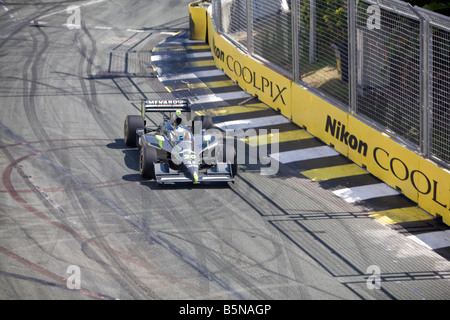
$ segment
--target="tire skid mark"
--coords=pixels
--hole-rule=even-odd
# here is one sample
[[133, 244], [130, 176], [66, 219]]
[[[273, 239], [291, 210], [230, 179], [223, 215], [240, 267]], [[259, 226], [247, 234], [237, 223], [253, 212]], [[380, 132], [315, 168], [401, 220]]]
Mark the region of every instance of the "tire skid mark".
[[[89, 80], [90, 90], [82, 77], [79, 79], [81, 86], [81, 94], [90, 112], [103, 131], [111, 136], [112, 128], [104, 123], [103, 119], [100, 119], [101, 112], [99, 110], [97, 101], [95, 83]], [[79, 72], [79, 76], [83, 75], [83, 66], [87, 63], [86, 73], [91, 78], [93, 62], [97, 51], [95, 41], [90, 35], [83, 23], [83, 32], [87, 34], [92, 43], [92, 52], [89, 56], [88, 51], [79, 32], [75, 33], [74, 44], [78, 40], [80, 47], [76, 46], [80, 55]], [[50, 138], [44, 128], [39, 123], [35, 107], [34, 98], [24, 101], [24, 106], [29, 112], [27, 114], [28, 122], [34, 124], [32, 128], [36, 135], [43, 140], [50, 142]], [[44, 42], [41, 48], [34, 57], [34, 62], [31, 67], [32, 75], [32, 84], [30, 90], [30, 97], [33, 97], [36, 90], [36, 84], [37, 66], [48, 47], [48, 37], [45, 32], [38, 28], [44, 39]], [[110, 248], [106, 242], [101, 245], [107, 254], [107, 258], [111, 264], [115, 266], [117, 271], [121, 273], [122, 277], [127, 278], [132, 277], [125, 272], [123, 272], [125, 265], [118, 261], [117, 257], [111, 253], [112, 251], [104, 248]], [[38, 193], [60, 213], [64, 213], [61, 208], [52, 201], [45, 192], [42, 192], [39, 188], [35, 188]], [[98, 228], [93, 225], [88, 225], [87, 230], [98, 238]], [[73, 189], [77, 198], [83, 196], [76, 193], [77, 189], [80, 191], [87, 188], [82, 182], [78, 187]], [[36, 51], [36, 38], [31, 34], [35, 51]], [[31, 60], [25, 65], [25, 70], [28, 70]], [[24, 71], [24, 78], [27, 82], [27, 71]], [[139, 279], [130, 279], [136, 284]], [[86, 216], [87, 211], [81, 208]], [[149, 295], [149, 289], [144, 293]], [[27, 94], [24, 90], [24, 96]]]
[[[0, 123], [0, 127], [9, 133], [33, 152], [29, 156], [37, 154], [42, 159], [55, 169], [70, 179], [83, 190], [87, 192], [101, 203], [111, 209], [126, 220], [139, 231], [144, 233], [149, 239], [158, 244], [189, 265], [197, 271], [201, 275], [211, 281], [216, 283], [231, 295], [238, 299], [245, 299], [242, 295], [231, 288], [205, 267], [200, 264], [187, 253], [178, 248], [169, 241], [158, 235], [147, 226], [133, 219], [123, 210], [91, 187], [85, 185], [76, 177], [67, 172], [63, 167], [52, 161], [47, 157], [36, 150], [26, 141], [21, 137], [19, 137], [10, 130]], [[86, 238], [70, 228], [58, 222], [54, 221], [27, 203], [13, 187], [9, 177], [15, 165], [20, 161], [26, 160], [26, 156], [13, 161], [2, 174], [2, 181], [7, 188], [9, 195], [29, 212], [56, 227], [70, 234], [75, 238], [85, 242]], [[84, 98], [89, 110], [103, 131], [109, 136], [115, 135], [111, 127], [107, 125], [101, 115], [95, 93], [95, 82], [91, 81], [89, 84], [90, 93], [84, 80], [80, 79]], [[87, 65], [86, 71], [88, 75], [92, 75], [93, 60], [97, 50], [94, 39], [84, 25], [83, 30], [92, 42], [92, 54], [87, 59], [84, 42], [80, 39], [81, 47], [76, 46], [77, 35], [74, 40], [74, 44], [81, 54], [82, 58], [80, 65], [80, 74], [83, 74], [83, 66], [86, 61]], [[182, 280], [147, 265], [145, 267], [155, 273], [155, 272], [184, 285], [192, 288], [204, 294], [204, 290], [187, 283]], [[28, 78], [29, 67], [33, 61], [31, 56], [27, 62], [24, 71], [24, 93], [29, 95], [29, 89], [28, 84], [25, 84]], [[46, 133], [43, 128], [32, 128], [37, 133], [39, 133], [38, 137], [43, 136], [49, 141]], [[97, 243], [95, 243], [97, 247], [121, 255], [110, 248], [105, 248]], [[33, 47], [36, 51], [38, 47], [35, 39], [33, 37]], [[43, 54], [47, 49], [45, 45], [38, 53]], [[37, 67], [39, 59], [35, 59], [33, 66]], [[130, 256], [123, 259], [133, 260]], [[30, 88], [36, 90], [36, 84]], [[25, 106], [30, 101], [24, 101]]]
[[[89, 111], [103, 132], [109, 137], [114, 137], [115, 133], [111, 126], [107, 125], [98, 107], [97, 92], [95, 84], [95, 80], [88, 80], [89, 88], [82, 76], [84, 72], [83, 68], [86, 62], [86, 66], [85, 70], [87, 75], [87, 79], [91, 79], [93, 74], [93, 70], [94, 61], [97, 51], [95, 40], [92, 36], [84, 23], [82, 23], [82, 30], [91, 42], [92, 52], [88, 57], [86, 45], [81, 37], [79, 37], [77, 33], [74, 39], [74, 44], [80, 55], [80, 61], [78, 65], [79, 80], [81, 87], [82, 94], [84, 98]], [[78, 42], [80, 46], [78, 46], [76, 42]]]
[[[219, 255], [215, 252], [213, 253], [209, 253], [210, 249], [205, 250], [205, 246], [201, 237], [197, 236], [197, 232], [191, 226], [182, 215], [175, 214], [171, 214], [169, 209], [167, 213], [167, 218], [174, 224], [182, 225], [181, 229], [186, 236], [180, 237], [172, 233], [171, 236], [180, 238], [193, 244], [201, 244], [194, 246], [197, 253], [197, 259], [204, 263], [208, 262], [214, 264], [219, 269], [227, 269], [227, 275], [238, 282], [248, 291], [252, 292], [256, 295], [258, 295], [260, 299], [267, 300], [271, 298], [256, 286], [255, 286], [242, 275], [240, 271], [235, 271], [231, 263], [226, 263], [221, 259], [224, 252]], [[187, 197], [179, 200], [189, 206], [195, 206], [195, 203], [192, 198]], [[240, 253], [242, 253], [235, 246], [225, 239], [221, 237], [221, 241], [226, 245]], [[212, 230], [217, 227], [208, 220], [208, 224]], [[259, 263], [246, 255], [246, 258], [257, 264]], [[219, 202], [223, 205], [228, 206], [223, 200], [219, 198]], [[229, 230], [229, 235], [231, 238], [232, 227]], [[213, 198], [213, 195], [209, 196]]]
[[80, 235], [70, 228], [62, 224], [51, 219], [47, 216], [36, 209], [20, 196], [20, 195], [15, 189], [10, 179], [11, 174], [13, 169], [21, 162], [27, 159], [32, 156], [36, 156], [36, 152], [19, 158], [11, 162], [5, 169], [2, 174], [2, 183], [6, 190], [13, 200], [20, 204], [23, 208], [37, 217], [54, 226], [70, 234], [76, 238], [80, 238]]
[[[67, 139], [52, 139], [51, 142], [68, 142], [85, 141], [89, 141], [87, 142], [94, 141], [111, 141], [110, 139], [92, 138], [69, 138], [71, 139], [65, 138]], [[37, 140], [33, 141], [25, 142], [25, 141], [17, 143], [0, 146], [0, 149], [12, 147], [17, 146], [29, 145], [34, 144], [43, 144], [48, 142], [50, 141], [42, 140]]]
[[[70, 188], [64, 187], [46, 188], [42, 188], [39, 186], [35, 185], [33, 189], [16, 189], [16, 192], [21, 193], [33, 193], [37, 191], [41, 193], [49, 193], [64, 192], [78, 190], [82, 190], [82, 187], [76, 187]], [[135, 183], [139, 181], [123, 181], [120, 179], [113, 180], [91, 184], [85, 184], [90, 187], [98, 189], [101, 188], [108, 188], [128, 184]], [[0, 193], [8, 193], [8, 190], [0, 190]]]
[[[80, 37], [76, 36], [75, 41], [77, 38], [80, 47], [76, 46], [80, 55], [80, 60], [78, 69], [80, 85], [89, 111], [103, 132], [108, 136], [114, 136], [112, 127], [107, 125], [104, 119], [100, 119], [101, 112], [99, 106], [97, 98], [95, 80], [89, 80], [87, 84], [82, 76], [85, 71], [88, 79], [92, 79], [92, 71], [97, 50], [96, 41], [92, 36], [84, 23], [82, 23], [82, 32], [86, 35], [90, 42], [92, 48], [90, 54], [88, 52], [87, 47], [82, 36]], [[134, 284], [136, 290], [139, 290], [148, 296], [149, 295], [155, 299], [160, 299], [152, 289], [148, 288], [136, 277], [127, 270], [127, 266], [117, 259], [117, 255], [112, 255], [110, 251], [106, 251], [109, 255], [105, 257], [113, 267], [120, 273], [121, 277], [118, 281], [123, 281], [123, 278]], [[101, 233], [90, 212], [80, 205], [80, 209], [84, 216], [88, 217], [92, 223], [86, 227], [102, 244], [105, 247], [110, 247], [101, 236], [100, 238]], [[74, 195], [82, 204], [84, 195], [74, 190]], [[111, 268], [108, 264], [105, 268]], [[130, 291], [130, 295], [135, 293]]]
[[[264, 239], [271, 244], [274, 251], [274, 255], [266, 260], [264, 261], [259, 261], [255, 258], [247, 255], [244, 256], [248, 259], [249, 267], [250, 268], [257, 266], [269, 274], [275, 273], [280, 276], [280, 280], [285, 278], [285, 276], [279, 273], [275, 272], [269, 268], [264, 267], [263, 264], [272, 261], [280, 261], [281, 253], [283, 249], [282, 245], [275, 242], [274, 239], [265, 236], [264, 234], [257, 231], [257, 226], [253, 225], [252, 221], [249, 220], [244, 222], [245, 224], [254, 226], [254, 234], [258, 236], [260, 239]], [[239, 279], [241, 283], [245, 283], [249, 291], [252, 291], [259, 295], [260, 299], [270, 300], [271, 298], [256, 286], [252, 286], [252, 283], [248, 282], [239, 272], [234, 272], [233, 275], [236, 279]], [[236, 251], [241, 253], [238, 247], [231, 241], [232, 237], [233, 228], [230, 228], [229, 235], [229, 239], [223, 238], [221, 239], [225, 244]], [[219, 197], [217, 199], [221, 206], [227, 207], [230, 211], [239, 214], [238, 210], [231, 205], [226, 201]], [[236, 193], [237, 186], [230, 186], [234, 193]], [[225, 228], [230, 227], [227, 225], [222, 226]], [[207, 222], [213, 227], [210, 221]], [[217, 259], [217, 266], [220, 263]], [[212, 191], [208, 190], [207, 192], [209, 193]], [[283, 261], [278, 263], [283, 264]], [[303, 285], [305, 283], [301, 280]], [[299, 281], [297, 278], [295, 281]]]
[[85, 193], [80, 190], [73, 190], [70, 197], [74, 199], [71, 204], [77, 211], [77, 216], [82, 217], [81, 223], [89, 233], [90, 241], [95, 241], [97, 245], [108, 249], [101, 252], [92, 251], [89, 241], [82, 244], [81, 251], [87, 258], [100, 264], [106, 273], [114, 277], [120, 288], [121, 292], [126, 292], [130, 297], [130, 299], [138, 299], [141, 295], [148, 299], [161, 299], [160, 295], [157, 294], [153, 285], [145, 284], [140, 277], [129, 271], [130, 267], [128, 263], [121, 261], [119, 256], [113, 252], [110, 244], [107, 238], [109, 234], [105, 234], [99, 226], [98, 222], [91, 210], [83, 204], [89, 203], [87, 198], [91, 195]]
[[[75, 239], [79, 240], [81, 242], [88, 243], [99, 249], [113, 254], [127, 261], [145, 269], [154, 274], [155, 274], [192, 289], [200, 293], [204, 293], [203, 289], [165, 272], [147, 263], [135, 258], [129, 256], [121, 252], [105, 246], [79, 233], [68, 226], [53, 220], [46, 215], [35, 208], [22, 198], [20, 194], [14, 187], [10, 179], [13, 169], [15, 169], [19, 163], [33, 156], [38, 156], [42, 158], [46, 158], [43, 152], [38, 151], [29, 144], [24, 142], [20, 144], [28, 146], [33, 152], [12, 161], [4, 170], [2, 174], [2, 183], [6, 190], [13, 200], [20, 204], [23, 208], [38, 218], [55, 227], [69, 234]], [[11, 130], [0, 123], [0, 128], [11, 134], [20, 141], [24, 139], [14, 134], [13, 134]], [[93, 191], [92, 187], [78, 183], [79, 188], [89, 192], [91, 195]], [[124, 211], [121, 215], [129, 221], [132, 221]], [[69, 147], [63, 147], [45, 151], [47, 152], [64, 149]], [[47, 161], [53, 166], [60, 166], [54, 163], [47, 159]], [[59, 170], [65, 171], [65, 175], [68, 175], [64, 168], [60, 167]], [[72, 179], [79, 180], [75, 177], [71, 176]], [[136, 228], [141, 231], [142, 231], [139, 226]], [[139, 225], [136, 221], [135, 225]]]
[[[37, 68], [49, 46], [48, 36], [38, 27], [39, 32], [43, 37], [43, 44], [40, 45], [36, 38], [34, 29], [29, 32], [32, 40], [33, 50], [36, 54], [30, 55], [25, 63], [23, 71], [23, 103], [25, 110], [26, 116], [31, 127], [36, 136], [46, 142], [51, 143], [51, 140], [43, 126], [41, 126], [37, 115], [35, 101], [35, 94], [37, 87]], [[100, 121], [99, 116], [95, 94], [90, 96], [84, 81], [80, 78], [83, 99], [97, 122], [105, 133], [107, 127]], [[89, 57], [85, 56], [87, 52], [81, 39], [80, 41], [82, 48], [79, 52], [82, 57], [79, 66], [79, 72], [82, 76], [84, 61], [88, 61], [88, 70], [87, 72], [90, 76], [93, 63], [93, 59], [96, 53], [95, 43], [93, 43], [93, 54]], [[33, 185], [34, 189], [33, 192], [38, 192], [42, 198], [61, 214], [64, 215], [62, 208], [58, 205], [44, 192], [40, 188]], [[123, 274], [124, 265], [118, 262], [116, 257], [110, 254], [111, 250], [105, 249], [109, 247], [105, 242], [102, 246], [104, 251], [108, 253], [110, 262], [115, 265], [117, 269], [124, 277], [128, 277], [127, 274]], [[95, 92], [95, 85], [91, 80], [91, 92]], [[18, 200], [26, 209], [31, 209], [16, 197], [16, 201]], [[78, 185], [78, 189], [83, 190], [85, 185]], [[93, 231], [92, 226], [88, 229], [98, 235], [98, 232]], [[29, 81], [30, 71], [31, 69], [31, 81]], [[79, 33], [76, 33], [75, 39], [76, 39]], [[33, 212], [36, 214], [39, 216], [39, 212]], [[42, 214], [40, 217], [43, 218]]]
[[88, 296], [95, 299], [102, 300], [115, 300], [115, 298], [105, 295], [94, 292], [87, 289], [82, 288], [78, 289], [70, 289], [66, 287], [67, 280], [36, 264], [18, 255], [0, 245], [0, 253], [1, 253], [11, 258], [33, 270], [38, 272], [44, 276], [51, 279], [57, 283], [58, 287], [63, 288], [69, 290], [78, 291], [80, 294]]
[[[91, 194], [106, 206], [108, 206], [125, 219], [136, 228], [148, 236], [151, 240], [167, 249], [170, 252], [182, 260], [190, 265], [195, 269], [203, 276], [209, 280], [216, 283], [225, 290], [242, 301], [244, 298], [241, 294], [235, 291], [222, 281], [205, 267], [186, 253], [165, 239], [159, 236], [145, 225], [133, 219], [124, 211], [113, 203], [108, 199], [101, 196], [94, 190], [92, 190]], [[99, 112], [97, 109], [98, 104], [96, 96], [95, 81], [90, 81], [90, 92], [88, 90], [84, 80], [80, 77], [80, 85], [81, 83], [83, 93], [87, 96], [90, 94], [91, 98], [90, 100], [86, 99], [89, 110], [103, 131], [107, 134], [113, 131], [110, 126], [105, 126], [104, 120], [99, 118]], [[93, 60], [94, 60], [97, 50], [95, 40], [90, 33], [85, 24], [82, 24], [82, 29], [86, 35], [90, 40], [92, 44], [92, 53], [88, 58], [86, 54], [86, 46], [80, 37], [78, 40], [80, 42], [81, 48], [77, 47], [78, 50], [82, 57], [79, 64], [79, 73], [82, 74], [84, 62], [87, 62], [86, 71], [88, 77], [92, 75]]]
[[[42, 28], [36, 28], [42, 36], [44, 41], [37, 41], [36, 37], [33, 34], [33, 29], [29, 33], [32, 38], [33, 44], [33, 52], [37, 53], [34, 55], [30, 55], [25, 64], [23, 71], [23, 98], [25, 113], [29, 123], [34, 133], [42, 140], [50, 140], [50, 138], [42, 125], [41, 127], [36, 109], [36, 104], [35, 100], [37, 88], [38, 75], [37, 68], [49, 46], [49, 42], [47, 34], [40, 29]], [[31, 64], [31, 79], [29, 80], [28, 75]], [[38, 51], [38, 43], [42, 43], [41, 47]], [[28, 82], [32, 82], [29, 88], [28, 86]]]
[[[39, 13], [34, 14], [27, 17], [21, 18], [18, 19], [22, 21], [21, 22], [7, 29], [0, 33], [0, 39], [4, 38], [5, 39], [0, 42], [0, 47], [1, 47], [11, 38], [18, 32], [24, 28], [29, 27], [31, 22], [35, 20], [35, 19], [52, 10], [59, 7], [61, 5], [59, 4], [55, 5], [50, 8], [46, 9]], [[5, 35], [9, 34], [7, 37]], [[15, 5], [19, 5], [17, 4], [12, 4]]]

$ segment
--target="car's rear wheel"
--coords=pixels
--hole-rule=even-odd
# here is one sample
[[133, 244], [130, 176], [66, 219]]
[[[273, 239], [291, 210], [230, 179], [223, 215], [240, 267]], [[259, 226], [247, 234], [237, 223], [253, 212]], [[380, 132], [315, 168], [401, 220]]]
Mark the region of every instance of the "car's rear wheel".
[[142, 116], [136, 115], [129, 115], [125, 118], [124, 125], [124, 140], [127, 146], [134, 147], [138, 146], [137, 145], [137, 139], [136, 130], [139, 129], [144, 129], [145, 123], [144, 125], [144, 120]]
[[155, 173], [155, 169], [154, 165], [157, 161], [157, 153], [155, 149], [151, 147], [145, 147], [141, 148], [139, 159], [139, 163], [140, 173], [143, 178], [150, 179], [154, 179], [156, 178]]

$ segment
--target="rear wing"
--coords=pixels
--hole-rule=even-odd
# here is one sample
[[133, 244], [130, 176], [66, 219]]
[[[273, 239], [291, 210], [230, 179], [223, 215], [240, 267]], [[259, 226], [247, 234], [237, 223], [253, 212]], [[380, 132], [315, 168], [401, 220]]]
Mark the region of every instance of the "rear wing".
[[182, 112], [190, 112], [191, 110], [190, 105], [190, 101], [187, 99], [177, 99], [173, 100], [143, 100], [141, 106], [141, 113], [143, 118], [145, 118], [145, 112], [176, 112], [178, 109]]

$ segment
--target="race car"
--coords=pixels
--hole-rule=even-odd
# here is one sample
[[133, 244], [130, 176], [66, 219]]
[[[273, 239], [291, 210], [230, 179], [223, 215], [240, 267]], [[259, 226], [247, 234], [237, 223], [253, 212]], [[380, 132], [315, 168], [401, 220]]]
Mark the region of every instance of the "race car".
[[[206, 182], [233, 182], [237, 171], [237, 159], [234, 147], [223, 143], [223, 137], [219, 130], [215, 129], [211, 116], [195, 116], [190, 125], [185, 125], [192, 117], [192, 113], [189, 100], [185, 99], [175, 100], [144, 100], [141, 104], [141, 115], [127, 115], [124, 122], [124, 140], [127, 146], [139, 148], [139, 165], [140, 173], [143, 178], [156, 180], [159, 184], [183, 182], [199, 183]], [[146, 113], [158, 113], [162, 115], [163, 120], [158, 126], [147, 126]]]

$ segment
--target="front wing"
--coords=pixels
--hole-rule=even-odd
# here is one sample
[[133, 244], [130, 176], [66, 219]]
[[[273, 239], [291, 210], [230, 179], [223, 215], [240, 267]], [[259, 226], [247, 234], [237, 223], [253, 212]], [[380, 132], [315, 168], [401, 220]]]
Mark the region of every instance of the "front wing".
[[231, 165], [227, 163], [218, 163], [214, 166], [208, 169], [203, 170], [199, 171], [198, 176], [197, 182], [196, 182], [190, 177], [182, 171], [174, 170], [170, 168], [166, 163], [155, 163], [155, 171], [156, 179], [157, 183], [168, 183], [189, 182], [194, 183], [215, 182], [233, 182], [234, 178], [231, 172]]

